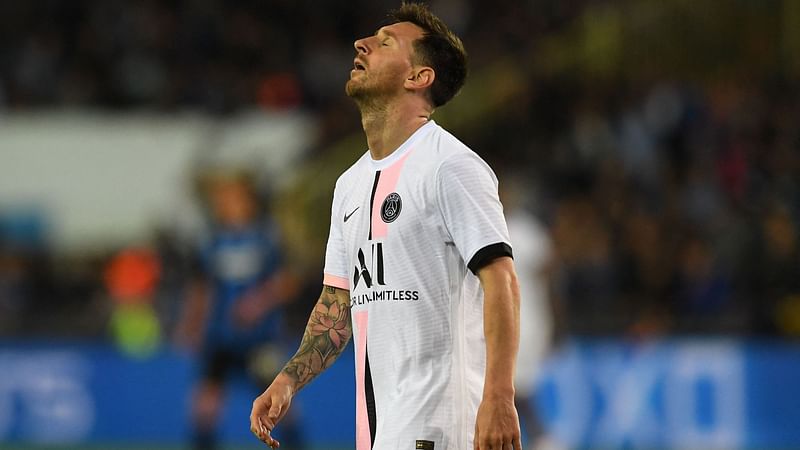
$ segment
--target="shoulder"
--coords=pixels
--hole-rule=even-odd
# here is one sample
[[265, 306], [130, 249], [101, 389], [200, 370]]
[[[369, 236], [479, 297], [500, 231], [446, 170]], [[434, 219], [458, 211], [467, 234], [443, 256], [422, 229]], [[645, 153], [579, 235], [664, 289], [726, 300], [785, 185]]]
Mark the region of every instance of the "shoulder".
[[335, 192], [345, 189], [363, 177], [365, 173], [369, 168], [369, 152], [367, 151], [355, 162], [338, 177], [335, 184]]
[[429, 148], [428, 154], [438, 162], [440, 163], [454, 156], [463, 155], [474, 153], [471, 149], [446, 129], [436, 123], [430, 133], [425, 137], [426, 143]]
[[426, 165], [434, 170], [437, 178], [443, 174], [447, 174], [454, 171], [460, 173], [465, 171], [470, 172], [476, 171], [493, 173], [489, 165], [475, 152], [450, 132], [437, 124], [431, 132], [425, 138], [424, 144], [427, 148], [425, 152]]
[[441, 182], [446, 182], [452, 179], [465, 179], [483, 180], [497, 185], [497, 179], [495, 174], [491, 167], [477, 154], [465, 146], [462, 151], [452, 152], [440, 161], [437, 167], [436, 174], [436, 179]]

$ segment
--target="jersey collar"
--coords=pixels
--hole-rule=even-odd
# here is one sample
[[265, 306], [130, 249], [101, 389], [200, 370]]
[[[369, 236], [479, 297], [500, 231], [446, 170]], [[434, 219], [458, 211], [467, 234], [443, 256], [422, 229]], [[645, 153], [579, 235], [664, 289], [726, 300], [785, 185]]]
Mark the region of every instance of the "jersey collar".
[[378, 160], [372, 159], [371, 154], [370, 154], [369, 158], [372, 165], [375, 170], [382, 170], [387, 168], [404, 156], [413, 146], [413, 144], [426, 135], [432, 129], [437, 126], [434, 120], [429, 119], [426, 123], [419, 128], [402, 144], [394, 151], [385, 158]]

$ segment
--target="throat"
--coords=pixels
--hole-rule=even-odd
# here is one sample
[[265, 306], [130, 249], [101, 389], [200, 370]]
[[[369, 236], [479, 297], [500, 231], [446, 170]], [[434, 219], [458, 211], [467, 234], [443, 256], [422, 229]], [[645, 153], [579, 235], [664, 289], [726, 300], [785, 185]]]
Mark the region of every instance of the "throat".
[[430, 120], [427, 116], [407, 116], [405, 120], [393, 117], [387, 114], [379, 115], [367, 116], [362, 113], [362, 121], [370, 152], [373, 160], [380, 160], [389, 156], [420, 128]]

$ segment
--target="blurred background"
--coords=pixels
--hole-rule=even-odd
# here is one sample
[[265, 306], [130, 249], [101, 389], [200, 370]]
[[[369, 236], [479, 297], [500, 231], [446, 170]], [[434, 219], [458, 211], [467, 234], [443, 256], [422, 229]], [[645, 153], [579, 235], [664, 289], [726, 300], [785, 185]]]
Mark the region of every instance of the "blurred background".
[[[247, 423], [252, 399], [296, 347], [318, 294], [334, 179], [366, 149], [357, 110], [344, 93], [357, 38], [375, 32], [398, 1], [32, 0], [0, 2], [0, 448], [149, 448], [258, 448]], [[518, 398], [528, 447], [543, 449], [800, 449], [800, 227], [800, 2], [793, 0], [530, 0], [506, 1], [432, 0], [431, 7], [462, 37], [470, 56], [470, 76], [462, 93], [433, 116], [489, 162], [498, 174], [524, 291]], [[300, 395], [285, 433], [286, 448], [329, 449], [354, 447], [352, 349]], [[230, 355], [208, 343], [211, 335], [246, 353]]]

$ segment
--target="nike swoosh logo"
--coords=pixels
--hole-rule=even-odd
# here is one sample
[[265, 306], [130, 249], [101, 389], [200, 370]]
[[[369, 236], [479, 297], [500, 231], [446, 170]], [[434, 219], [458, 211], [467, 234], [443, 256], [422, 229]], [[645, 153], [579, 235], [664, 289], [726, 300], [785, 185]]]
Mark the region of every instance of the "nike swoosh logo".
[[347, 214], [345, 214], [344, 218], [344, 222], [347, 222], [349, 219], [360, 207], [356, 207], [351, 213]]

